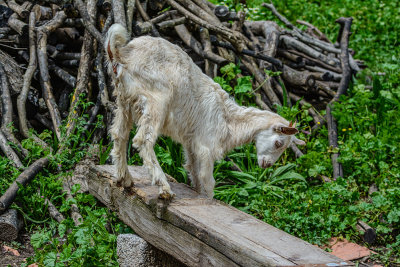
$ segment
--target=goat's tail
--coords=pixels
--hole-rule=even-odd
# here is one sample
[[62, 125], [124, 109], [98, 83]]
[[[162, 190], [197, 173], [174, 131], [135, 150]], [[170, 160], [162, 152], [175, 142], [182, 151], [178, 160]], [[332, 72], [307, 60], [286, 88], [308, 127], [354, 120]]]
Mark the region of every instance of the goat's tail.
[[116, 61], [118, 62], [120, 61], [119, 52], [119, 48], [125, 46], [128, 41], [128, 34], [126, 29], [120, 24], [113, 24], [108, 31], [106, 35], [104, 46], [108, 56], [110, 62]]

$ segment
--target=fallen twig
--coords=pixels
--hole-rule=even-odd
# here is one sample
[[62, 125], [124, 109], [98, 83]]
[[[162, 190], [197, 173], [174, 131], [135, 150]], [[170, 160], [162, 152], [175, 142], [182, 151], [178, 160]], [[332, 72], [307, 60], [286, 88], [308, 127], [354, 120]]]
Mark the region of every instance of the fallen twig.
[[37, 160], [22, 172], [6, 191], [0, 198], [0, 214], [2, 213], [11, 205], [15, 198], [19, 188], [19, 184], [23, 185], [24, 186], [34, 178], [42, 169], [48, 165], [50, 161], [48, 157], [44, 157], [42, 158]]

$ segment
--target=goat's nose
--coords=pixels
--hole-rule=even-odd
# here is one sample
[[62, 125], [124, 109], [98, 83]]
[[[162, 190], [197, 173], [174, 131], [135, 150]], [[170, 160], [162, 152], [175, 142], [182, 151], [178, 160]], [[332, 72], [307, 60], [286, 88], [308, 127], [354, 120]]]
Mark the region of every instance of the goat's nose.
[[264, 169], [272, 166], [272, 163], [268, 161], [268, 162], [264, 160], [263, 160], [261, 165], [262, 169], [263, 167]]

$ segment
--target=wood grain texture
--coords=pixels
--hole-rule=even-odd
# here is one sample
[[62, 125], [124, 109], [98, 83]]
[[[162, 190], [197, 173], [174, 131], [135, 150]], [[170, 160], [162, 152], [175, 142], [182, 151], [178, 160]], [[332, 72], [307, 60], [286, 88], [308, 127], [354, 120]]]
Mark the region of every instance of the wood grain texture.
[[[172, 190], [176, 193], [176, 197], [169, 203], [158, 198], [158, 190], [156, 186], [151, 186], [151, 181], [147, 172], [143, 167], [129, 166], [130, 172], [135, 181], [135, 188], [131, 191], [116, 186], [113, 181], [115, 171], [113, 166], [91, 166], [88, 180], [89, 192], [110, 208], [118, 211], [119, 217], [149, 243], [173, 256], [188, 266], [295, 266], [309, 264], [320, 264], [335, 263], [340, 264], [342, 260], [298, 238], [292, 236], [226, 204], [219, 201], [205, 198], [184, 184], [170, 183]], [[341, 266], [350, 264], [343, 262]]]

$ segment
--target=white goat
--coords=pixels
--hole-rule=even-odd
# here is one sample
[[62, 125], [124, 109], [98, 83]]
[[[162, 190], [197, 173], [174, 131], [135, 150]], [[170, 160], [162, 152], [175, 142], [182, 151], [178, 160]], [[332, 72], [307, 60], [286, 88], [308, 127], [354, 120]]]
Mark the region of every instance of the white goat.
[[110, 133], [114, 143], [112, 154], [117, 170], [117, 179], [125, 188], [134, 184], [127, 168], [126, 150], [130, 131], [134, 122], [138, 127], [133, 142], [151, 175], [153, 183], [159, 185], [160, 196], [166, 198], [172, 197], [173, 193], [157, 160], [153, 147], [160, 134], [170, 137], [183, 145], [186, 158], [185, 166], [195, 190], [212, 198], [215, 181], [213, 177], [213, 167], [215, 160], [223, 158], [224, 154], [235, 147], [255, 140], [259, 166], [265, 168], [272, 165], [292, 142], [301, 145], [306, 144], [293, 135], [299, 131], [282, 117], [274, 113], [253, 108], [242, 107], [236, 104], [220, 86], [207, 76], [202, 71], [182, 49], [161, 38], [145, 37], [136, 38], [128, 43], [127, 33], [124, 27], [115, 23], [108, 31], [105, 42], [105, 48], [108, 56], [109, 66], [108, 71], [112, 76], [116, 87], [117, 105], [116, 113]]

